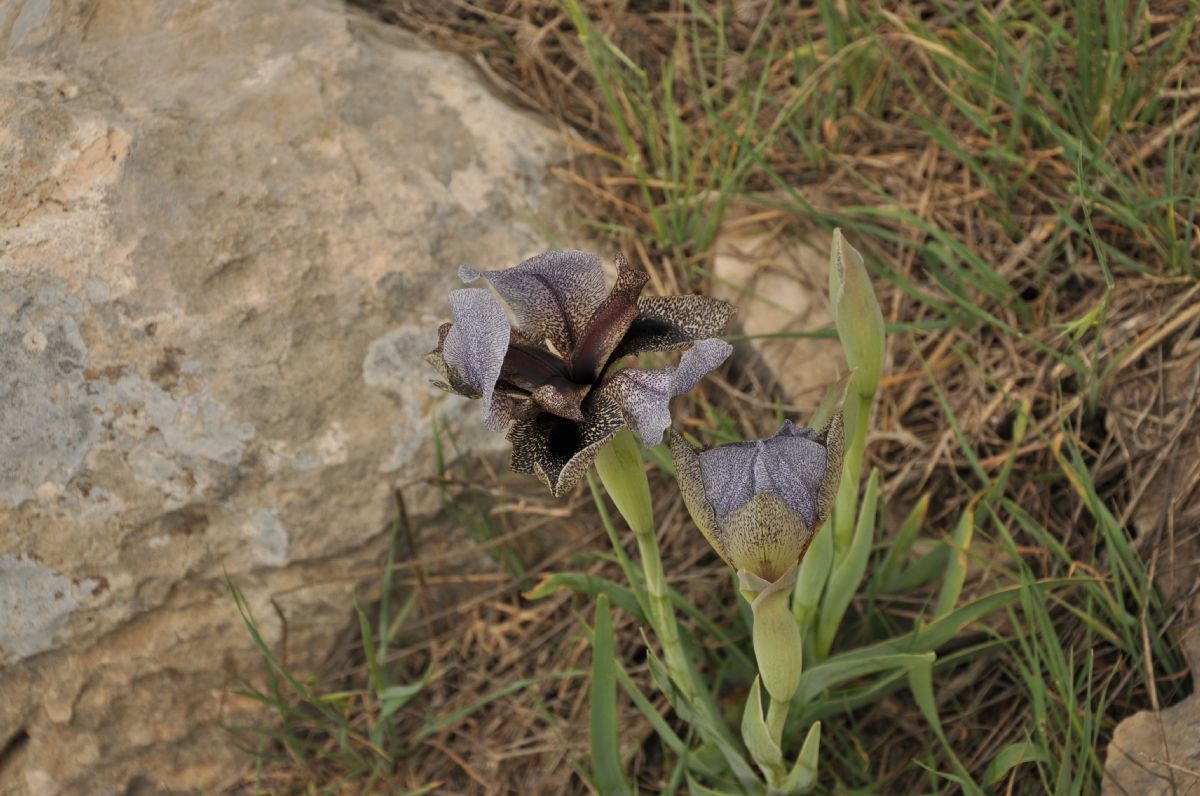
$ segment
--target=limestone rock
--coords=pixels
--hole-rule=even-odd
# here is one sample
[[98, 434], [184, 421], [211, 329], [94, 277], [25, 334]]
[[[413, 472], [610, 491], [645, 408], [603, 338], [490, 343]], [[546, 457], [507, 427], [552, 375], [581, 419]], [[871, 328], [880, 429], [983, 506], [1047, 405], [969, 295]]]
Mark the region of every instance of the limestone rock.
[[741, 347], [766, 367], [769, 373], [766, 391], [777, 388], [786, 402], [812, 409], [819, 402], [827, 386], [836, 380], [845, 367], [837, 340], [782, 335], [789, 332], [805, 332], [834, 326], [828, 298], [828, 239], [819, 229], [804, 236], [776, 219], [763, 219], [763, 214], [735, 208], [728, 216], [714, 244], [713, 269], [713, 295], [734, 303], [738, 309], [735, 319], [739, 332], [752, 338]]
[[[287, 660], [302, 668], [320, 659], [347, 618], [350, 589], [377, 566], [395, 485], [429, 475], [430, 419], [436, 411], [464, 417], [462, 442], [475, 450], [504, 444], [478, 424], [478, 405], [441, 396], [420, 358], [433, 347], [459, 263], [502, 268], [546, 247], [547, 169], [564, 156], [553, 135], [492, 97], [467, 65], [329, 0], [83, 0], [71, 3], [19, 0], [0, 5], [0, 748], [10, 747], [0, 780], [4, 794], [209, 792], [234, 774], [236, 757], [220, 724], [242, 721], [226, 689], [262, 671], [224, 584], [225, 571], [244, 590], [270, 644], [287, 643]], [[431, 509], [432, 494], [409, 494], [411, 510]]]

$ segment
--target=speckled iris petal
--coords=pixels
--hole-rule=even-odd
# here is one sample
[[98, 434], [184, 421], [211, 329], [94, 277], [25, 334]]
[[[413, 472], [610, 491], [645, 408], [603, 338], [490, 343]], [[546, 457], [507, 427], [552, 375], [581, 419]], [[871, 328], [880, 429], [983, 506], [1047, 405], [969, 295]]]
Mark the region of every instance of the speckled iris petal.
[[675, 429], [670, 429], [669, 441], [676, 478], [688, 512], [699, 529], [708, 542], [727, 564], [733, 566], [727, 550], [723, 532], [720, 527], [713, 507], [706, 494], [698, 456], [696, 452]]
[[624, 337], [613, 353], [612, 359], [648, 352], [672, 350], [685, 347], [698, 340], [715, 337], [723, 333], [735, 309], [728, 302], [702, 295], [679, 296], [641, 296], [638, 301], [638, 314]]
[[746, 503], [735, 509], [722, 520], [722, 533], [729, 559], [735, 569], [748, 571], [769, 582], [773, 582], [799, 561], [806, 551], [818, 528], [809, 524], [779, 496], [770, 492], [759, 492]]
[[510, 327], [502, 306], [489, 291], [481, 289], [458, 289], [448, 295], [454, 322], [441, 339], [438, 352], [445, 366], [451, 387], [469, 397], [482, 398], [484, 423], [493, 430], [503, 430], [506, 413], [499, 411], [493, 400], [493, 395], [508, 348], [510, 336]]
[[[677, 431], [671, 430], [670, 442], [677, 481], [689, 513], [705, 538], [726, 563], [736, 570], [747, 570], [771, 583], [803, 556], [818, 526], [810, 525], [779, 496], [770, 492], [758, 492], [727, 514], [719, 518], [713, 500], [719, 495], [711, 490], [702, 473], [703, 461], [707, 450], [698, 455]], [[713, 450], [721, 450], [732, 447], [728, 445]]]
[[707, 374], [722, 364], [732, 351], [732, 346], [720, 339], [700, 340], [684, 353], [676, 367], [648, 371], [629, 369], [617, 373], [601, 390], [617, 399], [629, 425], [648, 448], [661, 443], [663, 434], [671, 423], [669, 404], [671, 399], [690, 390]]
[[604, 300], [607, 293], [601, 258], [584, 251], [566, 250], [545, 252], [508, 269], [481, 272], [465, 265], [459, 269], [459, 276], [466, 283], [483, 277], [489, 282], [512, 309], [522, 333], [536, 344], [548, 338], [557, 350], [565, 356], [575, 349], [593, 316]]
[[815, 524], [817, 513], [817, 495], [826, 470], [826, 449], [812, 429], [796, 427], [786, 420], [779, 432], [767, 439], [728, 444], [700, 453], [700, 462], [706, 489], [718, 517], [723, 518], [747, 502], [757, 493], [769, 492], [777, 495], [810, 526]]
[[516, 472], [533, 473], [548, 487], [554, 496], [560, 497], [576, 485], [593, 461], [601, 446], [607, 443], [626, 423], [619, 406], [611, 397], [599, 391], [589, 396], [583, 407], [584, 420], [579, 422], [544, 412], [527, 419], [518, 419], [509, 430], [508, 438], [512, 444], [511, 468]]

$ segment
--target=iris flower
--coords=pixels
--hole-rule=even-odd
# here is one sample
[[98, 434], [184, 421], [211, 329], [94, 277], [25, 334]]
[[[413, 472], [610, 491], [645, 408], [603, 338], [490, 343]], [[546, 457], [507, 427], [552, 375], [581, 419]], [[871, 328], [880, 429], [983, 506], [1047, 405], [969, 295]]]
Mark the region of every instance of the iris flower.
[[787, 420], [776, 434], [768, 439], [734, 442], [698, 453], [673, 429], [671, 436], [671, 447], [677, 478], [687, 507], [696, 524], [717, 553], [734, 569], [751, 573], [771, 584], [799, 562], [832, 507], [840, 480], [843, 452], [843, 418], [839, 411], [821, 431], [797, 427]]
[[[443, 377], [433, 384], [451, 392], [481, 401], [484, 424], [496, 432], [508, 429], [514, 471], [536, 474], [557, 497], [575, 486], [602, 446], [627, 425], [649, 446], [659, 443], [670, 422], [669, 400], [687, 391], [726, 359], [732, 347], [714, 337], [722, 332], [734, 309], [726, 302], [698, 295], [660, 297], [640, 296], [649, 277], [617, 255], [618, 274], [614, 288], [607, 289], [600, 257], [583, 251], [549, 251], [506, 270], [480, 272], [463, 265], [458, 274], [465, 283], [484, 278], [512, 310], [517, 328], [511, 328], [505, 309], [486, 287], [452, 290], [449, 301], [454, 321], [440, 327], [438, 347], [425, 358]], [[619, 369], [622, 359], [641, 353], [686, 349], [677, 366], [656, 370]]]

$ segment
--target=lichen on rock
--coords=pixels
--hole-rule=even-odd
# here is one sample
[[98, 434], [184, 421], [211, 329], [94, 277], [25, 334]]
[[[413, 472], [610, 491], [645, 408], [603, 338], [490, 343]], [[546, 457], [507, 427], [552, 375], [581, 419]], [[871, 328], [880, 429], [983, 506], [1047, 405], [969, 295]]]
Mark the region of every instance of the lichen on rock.
[[[230, 681], [258, 676], [261, 660], [240, 626], [223, 580], [227, 572], [255, 609], [264, 638], [301, 670], [322, 658], [352, 605], [346, 572], [368, 571], [385, 546], [396, 484], [427, 476], [433, 416], [465, 414], [430, 387], [420, 356], [441, 320], [454, 265], [469, 261], [496, 268], [546, 248], [543, 229], [561, 222], [532, 215], [557, 206], [545, 178], [565, 154], [554, 136], [492, 96], [469, 65], [331, 0], [279, 4], [273, 0], [88, 0], [75, 11], [33, 0], [0, 10], [0, 94], [8, 109], [0, 118], [0, 229], [0, 629], [0, 727], [23, 728], [29, 739], [4, 768], [17, 793], [117, 793], [137, 783], [180, 793], [208, 792], [240, 759], [222, 725], [246, 720], [247, 704], [216, 698]], [[431, 489], [407, 495], [415, 517], [435, 507]], [[483, 433], [458, 440], [468, 450], [501, 444]]]

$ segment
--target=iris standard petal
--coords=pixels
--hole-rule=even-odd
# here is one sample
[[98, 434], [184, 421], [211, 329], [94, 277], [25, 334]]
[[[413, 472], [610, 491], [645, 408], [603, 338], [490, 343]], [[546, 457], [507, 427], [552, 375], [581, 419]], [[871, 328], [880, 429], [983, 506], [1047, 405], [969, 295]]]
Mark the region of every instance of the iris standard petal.
[[732, 351], [732, 345], [717, 339], [700, 340], [683, 354], [677, 367], [647, 371], [628, 369], [618, 373], [600, 390], [613, 396], [620, 405], [628, 423], [646, 446], [651, 447], [661, 442], [663, 434], [671, 423], [669, 405], [670, 399], [691, 390], [701, 378], [724, 362]]
[[648, 352], [672, 350], [684, 347], [697, 340], [715, 337], [722, 334], [735, 309], [728, 302], [702, 295], [680, 296], [642, 296], [638, 301], [639, 312], [622, 341], [613, 352], [612, 359]]
[[515, 472], [534, 473], [550, 490], [554, 496], [560, 497], [575, 486], [593, 461], [601, 446], [606, 443], [626, 424], [617, 401], [599, 391], [589, 396], [583, 404], [583, 421], [579, 422], [544, 412], [530, 418], [516, 421], [509, 430], [508, 437], [512, 445], [511, 467]]
[[537, 344], [548, 338], [563, 356], [573, 351], [597, 309], [605, 299], [607, 292], [601, 258], [584, 251], [567, 250], [545, 252], [508, 269], [481, 272], [465, 265], [459, 268], [459, 276], [465, 283], [484, 277], [508, 304], [516, 317], [520, 331]]
[[[449, 293], [449, 301], [454, 321], [440, 341], [439, 350], [432, 355], [440, 355], [447, 371], [451, 387], [471, 397], [481, 397], [483, 404], [482, 411], [485, 424], [493, 430], [503, 430], [502, 413], [494, 409], [493, 395], [509, 344], [510, 327], [502, 306], [489, 291], [481, 289], [459, 289]], [[464, 392], [467, 387], [473, 394]]]
[[790, 421], [786, 421], [780, 431], [770, 438], [720, 446], [700, 454], [701, 468], [707, 490], [719, 518], [723, 518], [747, 502], [757, 493], [768, 492], [777, 495], [793, 511], [798, 512], [807, 525], [817, 528], [825, 517], [821, 509], [820, 491], [827, 474], [828, 455], [823, 438], [812, 430], [793, 426]]
[[826, 469], [826, 448], [818, 441], [816, 432], [807, 428], [797, 428], [789, 421], [785, 421], [779, 432], [762, 443], [754, 464], [754, 479], [756, 491], [776, 494], [811, 527], [815, 525], [817, 517], [817, 494]]

